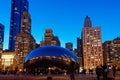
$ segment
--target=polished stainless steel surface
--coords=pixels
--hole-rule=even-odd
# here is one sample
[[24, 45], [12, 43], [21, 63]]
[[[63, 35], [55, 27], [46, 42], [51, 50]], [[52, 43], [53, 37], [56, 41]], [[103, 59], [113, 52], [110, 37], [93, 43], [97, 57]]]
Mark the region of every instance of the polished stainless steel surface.
[[57, 46], [44, 46], [39, 48], [38, 48], [30, 52], [25, 59], [25, 63], [26, 62], [31, 59], [34, 58], [44, 56], [50, 56], [54, 57], [54, 56], [58, 58], [63, 58], [74, 61], [75, 62], [79, 63], [78, 57], [73, 53], [67, 49]]
[[40, 47], [32, 51], [26, 56], [25, 61], [25, 68], [31, 69], [38, 68], [43, 68], [56, 67], [58, 68], [67, 70], [74, 69], [74, 70], [78, 68], [79, 64], [79, 60], [77, 56], [72, 52], [65, 48], [64, 48], [57, 46], [42, 46], [44, 47]]

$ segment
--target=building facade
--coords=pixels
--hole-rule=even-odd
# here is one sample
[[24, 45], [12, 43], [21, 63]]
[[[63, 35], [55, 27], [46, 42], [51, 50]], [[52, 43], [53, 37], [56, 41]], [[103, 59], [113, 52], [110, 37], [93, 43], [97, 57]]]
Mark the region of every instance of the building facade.
[[70, 42], [66, 43], [65, 44], [65, 48], [66, 48], [71, 51], [73, 51], [73, 44]]
[[21, 26], [20, 27], [21, 23], [21, 18], [22, 14], [24, 11], [28, 12], [28, 4], [29, 4], [27, 0], [10, 0], [12, 1], [11, 4], [11, 16], [10, 25], [10, 29], [9, 42], [9, 50], [14, 51], [15, 49], [15, 42], [16, 36], [20, 30]]
[[61, 46], [60, 40], [59, 40], [58, 36], [54, 36], [53, 39], [54, 40], [56, 41], [56, 45], [59, 46]]
[[3, 50], [4, 36], [4, 24], [3, 26], [0, 22], [0, 50]]
[[17, 65], [16, 66], [18, 67], [19, 71], [23, 71], [24, 61], [24, 60], [28, 53], [36, 47], [36, 45], [35, 40], [31, 34], [31, 20], [30, 16], [28, 12], [23, 12], [23, 15], [21, 21], [21, 29], [17, 36], [16, 35], [15, 49], [15, 53], [16, 53], [15, 57]]
[[[120, 37], [118, 37], [113, 40], [109, 41], [105, 41], [103, 44], [103, 51], [104, 63], [113, 64], [118, 65], [117, 61], [118, 62], [120, 62], [120, 52], [119, 54], [120, 50]], [[120, 63], [119, 66], [120, 68]]]
[[14, 71], [15, 69], [15, 59], [14, 61], [15, 53], [13, 52], [7, 51], [3, 51], [1, 56], [1, 60], [2, 62], [0, 68], [2, 71]]
[[54, 46], [52, 45], [56, 46], [60, 46], [60, 41], [58, 37], [53, 35], [53, 33], [52, 29], [46, 29], [44, 35], [44, 40], [40, 42], [40, 46]]
[[87, 73], [89, 72], [89, 69], [93, 69], [93, 71], [96, 67], [97, 66], [103, 64], [103, 52], [102, 48], [101, 35], [101, 31], [100, 27], [92, 27], [92, 24], [90, 18], [87, 16], [86, 16], [84, 24], [84, 27], [82, 31], [82, 43], [83, 51], [83, 55], [84, 69], [86, 69]]

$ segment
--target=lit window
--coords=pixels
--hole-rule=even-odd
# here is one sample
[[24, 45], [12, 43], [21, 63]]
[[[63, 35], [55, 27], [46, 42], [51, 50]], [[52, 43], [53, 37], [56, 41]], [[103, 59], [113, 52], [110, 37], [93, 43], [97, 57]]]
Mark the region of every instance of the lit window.
[[17, 8], [16, 6], [14, 10], [17, 10]]
[[28, 22], [28, 19], [24, 19], [24, 22]]

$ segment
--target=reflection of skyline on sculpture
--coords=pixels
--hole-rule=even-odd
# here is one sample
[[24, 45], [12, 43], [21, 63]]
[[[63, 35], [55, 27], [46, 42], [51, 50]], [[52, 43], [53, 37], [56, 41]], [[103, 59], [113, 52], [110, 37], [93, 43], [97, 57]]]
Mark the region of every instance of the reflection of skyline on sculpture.
[[[34, 1], [29, 0], [29, 10], [31, 15], [32, 23], [32, 33], [38, 43], [42, 40], [44, 32], [44, 30], [47, 28], [52, 28], [54, 32], [54, 34], [58, 36], [60, 39], [62, 43], [61, 44], [64, 48], [65, 43], [68, 42], [72, 42], [74, 43], [73, 46], [76, 47], [76, 37], [79, 37], [81, 34], [82, 29], [83, 25], [83, 21], [86, 15], [90, 16], [91, 20], [92, 20], [93, 26], [101, 26], [102, 32], [102, 39], [103, 43], [105, 40], [111, 40], [118, 36], [119, 36], [119, 17], [120, 19], [119, 13], [120, 15], [119, 6], [119, 0], [115, 0], [115, 1], [112, 0], [108, 2], [108, 1], [101, 0], [97, 2], [93, 1], [95, 0], [91, 1], [85, 0], [81, 1], [77, 0], [70, 0], [68, 3], [68, 0], [51, 0], [53, 1], [45, 0], [38, 0]], [[5, 3], [0, 5], [1, 13], [0, 17], [0, 21], [4, 26], [5, 24], [5, 40], [4, 49], [8, 48], [8, 40], [10, 21], [10, 9], [11, 5], [10, 1], [6, 0], [5, 0], [0, 3]], [[4, 8], [4, 9], [1, 8], [5, 7]], [[69, 35], [67, 34], [68, 32], [69, 34]], [[109, 27], [109, 31], [108, 29]], [[111, 6], [112, 5], [114, 6]], [[112, 36], [109, 36], [110, 35]]]

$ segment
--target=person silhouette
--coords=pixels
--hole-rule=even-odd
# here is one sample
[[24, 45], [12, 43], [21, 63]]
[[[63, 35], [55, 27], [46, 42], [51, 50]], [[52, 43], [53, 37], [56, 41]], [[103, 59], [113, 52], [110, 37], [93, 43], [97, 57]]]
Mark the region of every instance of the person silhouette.
[[102, 71], [102, 67], [101, 66], [97, 66], [96, 69], [97, 80], [100, 80], [100, 78]]
[[108, 80], [108, 75], [107, 77], [108, 73], [108, 68], [106, 63], [105, 63], [102, 68], [103, 68], [103, 80]]
[[113, 65], [112, 69], [113, 71], [113, 75], [115, 78], [116, 70], [116, 65]]

